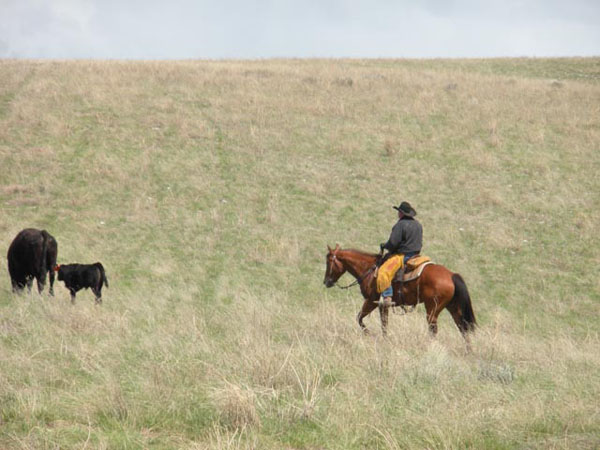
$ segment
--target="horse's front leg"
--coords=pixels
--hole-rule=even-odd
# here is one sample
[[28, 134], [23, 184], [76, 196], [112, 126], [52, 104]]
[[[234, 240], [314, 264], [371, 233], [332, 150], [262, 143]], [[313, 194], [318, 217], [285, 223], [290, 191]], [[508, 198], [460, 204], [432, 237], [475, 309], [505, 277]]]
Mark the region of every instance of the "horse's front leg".
[[383, 335], [386, 336], [387, 334], [387, 330], [389, 315], [389, 310], [391, 303], [387, 302], [386, 302], [382, 299], [379, 303], [379, 309], [381, 322], [382, 330]]
[[367, 299], [364, 302], [362, 307], [357, 316], [357, 320], [359, 325], [364, 332], [367, 333], [369, 332], [363, 322], [363, 319], [369, 314], [377, 307], [376, 303]]

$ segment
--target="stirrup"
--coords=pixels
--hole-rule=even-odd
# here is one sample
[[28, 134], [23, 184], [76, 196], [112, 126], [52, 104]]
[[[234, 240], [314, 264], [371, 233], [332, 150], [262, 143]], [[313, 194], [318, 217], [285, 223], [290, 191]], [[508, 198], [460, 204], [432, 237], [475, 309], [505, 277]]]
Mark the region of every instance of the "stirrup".
[[[378, 305], [380, 306], [378, 307], [383, 307], [387, 306], [389, 307], [393, 307], [397, 306], [393, 301], [392, 303], [391, 297], [383, 297], [383, 299], [373, 302]], [[388, 298], [389, 300], [387, 301], [384, 299]]]

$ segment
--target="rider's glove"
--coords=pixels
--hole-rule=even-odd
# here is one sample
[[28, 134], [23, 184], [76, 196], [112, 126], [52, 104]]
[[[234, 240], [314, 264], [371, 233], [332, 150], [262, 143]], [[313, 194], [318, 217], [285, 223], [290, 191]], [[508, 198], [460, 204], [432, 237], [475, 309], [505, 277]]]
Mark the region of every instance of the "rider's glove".
[[385, 243], [381, 243], [380, 246], [380, 250], [382, 253], [385, 247]]

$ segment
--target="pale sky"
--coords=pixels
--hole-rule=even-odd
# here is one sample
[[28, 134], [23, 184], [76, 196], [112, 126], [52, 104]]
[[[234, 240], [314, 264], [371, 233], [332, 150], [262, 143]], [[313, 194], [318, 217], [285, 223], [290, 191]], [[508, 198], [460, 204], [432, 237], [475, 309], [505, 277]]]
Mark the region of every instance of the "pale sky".
[[220, 0], [0, 0], [0, 58], [187, 59], [238, 59], [334, 57], [370, 58], [505, 57], [600, 56], [600, 0], [286, 0]]

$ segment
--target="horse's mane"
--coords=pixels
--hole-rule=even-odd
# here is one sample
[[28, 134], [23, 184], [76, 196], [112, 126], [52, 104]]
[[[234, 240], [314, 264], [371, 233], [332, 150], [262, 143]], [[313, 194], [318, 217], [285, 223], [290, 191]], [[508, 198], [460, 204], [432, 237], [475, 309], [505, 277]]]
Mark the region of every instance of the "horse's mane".
[[364, 256], [368, 256], [370, 257], [377, 258], [378, 254], [377, 253], [373, 253], [367, 252], [360, 250], [352, 248], [347, 248], [349, 249], [340, 249], [343, 251], [347, 251], [357, 253]]

